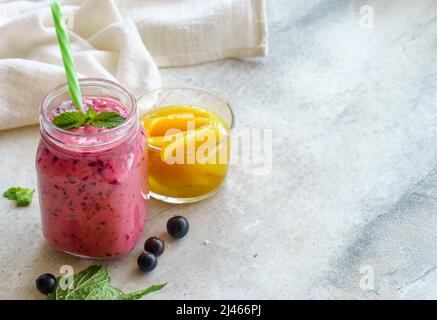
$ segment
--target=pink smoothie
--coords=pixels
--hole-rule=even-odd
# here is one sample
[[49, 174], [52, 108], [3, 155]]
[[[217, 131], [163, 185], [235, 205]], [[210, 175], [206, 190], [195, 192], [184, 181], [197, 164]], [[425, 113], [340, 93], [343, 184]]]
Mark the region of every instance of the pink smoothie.
[[[111, 142], [111, 129], [98, 128], [88, 126], [70, 130], [81, 135], [63, 135], [60, 140], [65, 143], [65, 147], [53, 144], [49, 139], [42, 139], [39, 145], [36, 158], [39, 197], [41, 209], [44, 235], [50, 245], [60, 250], [82, 256], [97, 258], [107, 258], [116, 257], [132, 250], [142, 234], [147, 214], [147, 197], [148, 193], [147, 176], [147, 166], [144, 149], [146, 141], [144, 130], [138, 126], [118, 142]], [[84, 97], [84, 111], [91, 105], [97, 113], [104, 111], [114, 111], [125, 117], [129, 117], [129, 110], [118, 102], [109, 98], [93, 97]], [[48, 118], [52, 119], [57, 114], [74, 109], [70, 102], [65, 102], [55, 109]], [[71, 144], [85, 144], [88, 148], [69, 148]], [[99, 144], [110, 141], [105, 147], [92, 147], [93, 143]], [[97, 132], [103, 133], [96, 137]]]

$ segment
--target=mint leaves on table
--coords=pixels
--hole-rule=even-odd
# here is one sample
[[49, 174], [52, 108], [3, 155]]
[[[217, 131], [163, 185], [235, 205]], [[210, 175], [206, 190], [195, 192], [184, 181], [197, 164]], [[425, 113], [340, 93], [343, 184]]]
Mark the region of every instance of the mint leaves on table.
[[3, 196], [10, 200], [12, 200], [16, 202], [17, 206], [28, 206], [31, 204], [35, 190], [33, 189], [24, 188], [18, 187], [13, 187], [6, 190], [3, 194]]
[[61, 128], [67, 129], [74, 128], [79, 128], [86, 125], [103, 128], [108, 128], [115, 127], [119, 125], [124, 122], [125, 118], [115, 112], [111, 112], [105, 111], [98, 113], [95, 112], [93, 108], [89, 107], [86, 113], [79, 111], [68, 111], [60, 114], [55, 117], [52, 121], [55, 125]]
[[97, 265], [93, 265], [73, 276], [73, 283], [71, 288], [61, 289], [60, 282], [61, 276], [57, 280], [57, 285], [55, 290], [48, 295], [48, 300], [137, 300], [148, 294], [163, 288], [167, 284], [153, 285], [146, 289], [141, 290], [129, 293], [125, 293], [119, 289], [112, 286], [110, 277], [107, 271], [103, 266]]

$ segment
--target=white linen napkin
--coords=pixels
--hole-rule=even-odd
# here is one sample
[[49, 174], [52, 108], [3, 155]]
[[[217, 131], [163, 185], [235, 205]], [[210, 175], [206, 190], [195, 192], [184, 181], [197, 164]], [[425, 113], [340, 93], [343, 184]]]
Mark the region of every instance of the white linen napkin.
[[[61, 0], [72, 44], [75, 63], [80, 77], [99, 77], [119, 82], [136, 95], [161, 86], [158, 67], [183, 66], [231, 57], [239, 58], [267, 55], [267, 26], [264, 0], [103, 0]], [[0, 3], [0, 130], [38, 123], [39, 105], [45, 94], [59, 84], [65, 82], [65, 77], [48, 1], [12, 1]]]

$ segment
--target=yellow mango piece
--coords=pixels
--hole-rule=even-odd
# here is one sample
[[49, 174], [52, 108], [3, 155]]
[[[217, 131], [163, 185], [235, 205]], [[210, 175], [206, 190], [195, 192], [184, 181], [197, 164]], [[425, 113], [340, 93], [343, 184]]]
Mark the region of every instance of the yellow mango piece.
[[153, 146], [158, 148], [162, 148], [168, 145], [174, 141], [176, 135], [167, 135], [169, 136], [155, 137], [148, 137], [147, 141], [149, 146]]
[[210, 117], [211, 112], [202, 108], [190, 105], [171, 105], [156, 109], [158, 110], [153, 110], [145, 116], [150, 118], [161, 117], [165, 117], [171, 115], [185, 114], [190, 114], [196, 117], [202, 117], [206, 118]]
[[218, 127], [213, 127], [210, 126], [186, 132], [175, 135], [175, 141], [165, 146], [161, 151], [161, 159], [166, 162], [172, 157], [187, 153], [195, 154], [197, 149], [201, 146], [204, 147], [216, 145], [223, 137]]
[[148, 145], [158, 147], [148, 149], [149, 163], [149, 181], [151, 191], [163, 195], [174, 197], [193, 197], [207, 193], [215, 189], [224, 179], [228, 170], [228, 154], [230, 146], [229, 128], [220, 116], [208, 110], [199, 107], [188, 105], [173, 105], [153, 110], [141, 118], [142, 123], [148, 133]]
[[179, 131], [187, 131], [199, 128], [205, 126], [209, 124], [209, 118], [201, 118], [190, 116], [173, 115], [171, 116], [157, 118], [152, 121], [149, 127], [149, 132], [152, 137], [169, 135]]

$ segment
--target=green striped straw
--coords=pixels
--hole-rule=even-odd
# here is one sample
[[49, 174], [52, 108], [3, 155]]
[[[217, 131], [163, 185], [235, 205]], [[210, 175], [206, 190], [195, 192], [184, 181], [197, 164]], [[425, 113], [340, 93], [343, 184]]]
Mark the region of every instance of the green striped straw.
[[82, 98], [78, 80], [77, 72], [75, 66], [72, 56], [71, 51], [71, 46], [70, 42], [64, 21], [63, 15], [59, 4], [56, 0], [51, 3], [51, 9], [56, 30], [57, 38], [60, 48], [64, 66], [67, 78], [67, 83], [69, 88], [70, 94], [72, 101], [79, 110], [83, 110], [82, 105]]

